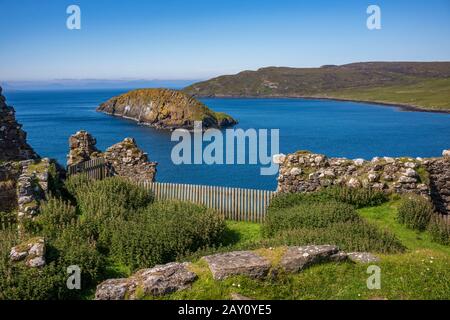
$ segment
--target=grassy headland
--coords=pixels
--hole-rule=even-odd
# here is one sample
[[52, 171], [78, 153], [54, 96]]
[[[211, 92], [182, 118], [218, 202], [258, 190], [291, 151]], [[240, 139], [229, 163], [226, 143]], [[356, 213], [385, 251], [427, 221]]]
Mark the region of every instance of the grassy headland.
[[235, 75], [222, 76], [206, 81], [194, 84], [183, 90], [190, 95], [202, 97], [279, 97], [340, 99], [354, 101], [372, 102], [400, 106], [410, 109], [433, 111], [450, 112], [450, 62], [372, 62], [368, 63], [357, 63], [339, 66], [325, 66], [318, 68], [295, 68], [275, 67], [263, 68], [256, 71], [244, 71]]

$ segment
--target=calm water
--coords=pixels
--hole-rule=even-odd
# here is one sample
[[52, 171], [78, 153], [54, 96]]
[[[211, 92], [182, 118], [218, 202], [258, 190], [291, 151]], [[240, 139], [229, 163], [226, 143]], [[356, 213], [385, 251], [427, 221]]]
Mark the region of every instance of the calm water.
[[[302, 150], [309, 150], [327, 155], [369, 159], [375, 156], [439, 156], [443, 149], [450, 148], [450, 115], [446, 114], [411, 112], [402, 112], [395, 108], [366, 104], [332, 101], [289, 99], [203, 99], [202, 101], [216, 111], [226, 112], [240, 121], [238, 128], [280, 128], [280, 151], [286, 153]], [[126, 137], [134, 137], [141, 148], [148, 152], [151, 160], [159, 162], [157, 180], [165, 182], [191, 183], [267, 189], [276, 189], [276, 176], [260, 176], [260, 165], [185, 165], [177, 166], [173, 165], [170, 158], [171, 151], [176, 142], [170, 142], [170, 132], [158, 130], [138, 125], [134, 122], [112, 117], [95, 112], [96, 105], [124, 91], [117, 90], [87, 91], [24, 92], [5, 92], [8, 103], [16, 108], [18, 120], [24, 125], [30, 143], [40, 155], [57, 159], [60, 163], [65, 164], [68, 147], [68, 137], [80, 129], [89, 130], [97, 139], [99, 148], [103, 150], [107, 147], [122, 140]]]

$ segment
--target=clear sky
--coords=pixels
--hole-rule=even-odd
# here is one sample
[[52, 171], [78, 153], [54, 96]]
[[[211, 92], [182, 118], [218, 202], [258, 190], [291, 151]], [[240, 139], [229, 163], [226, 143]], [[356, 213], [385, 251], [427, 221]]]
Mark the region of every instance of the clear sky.
[[[131, 0], [0, 0], [0, 81], [98, 78], [98, 79], [200, 79], [268, 66], [306, 67], [362, 61], [450, 61], [450, 0], [309, 0]], [[369, 4], [379, 5], [382, 13], [382, 29], [369, 31], [366, 26], [366, 10]], [[81, 7], [81, 30], [67, 30], [66, 25], [66, 7], [75, 3]]]

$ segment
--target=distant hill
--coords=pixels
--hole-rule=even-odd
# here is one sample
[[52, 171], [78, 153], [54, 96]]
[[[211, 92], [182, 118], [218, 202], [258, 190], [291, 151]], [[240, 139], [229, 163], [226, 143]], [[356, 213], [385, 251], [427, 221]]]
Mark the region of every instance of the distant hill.
[[158, 88], [162, 87], [174, 89], [180, 89], [196, 82], [196, 80], [153, 80], [139, 79], [135, 80], [93, 79], [54, 79], [56, 80], [28, 81], [0, 81], [0, 83], [4, 89], [9, 91], [26, 90], [46, 90], [50, 91], [65, 90], [84, 90], [86, 89], [93, 90], [114, 89], [112, 90], [125, 89], [148, 88]]
[[328, 65], [317, 68], [302, 68], [272, 67], [262, 68], [256, 71], [244, 71], [235, 75], [225, 75], [207, 81], [196, 83], [185, 88], [184, 92], [197, 97], [300, 97], [325, 98], [374, 102], [406, 106], [426, 110], [433, 110], [450, 111], [450, 62], [366, 62], [364, 63], [355, 63], [338, 66]]

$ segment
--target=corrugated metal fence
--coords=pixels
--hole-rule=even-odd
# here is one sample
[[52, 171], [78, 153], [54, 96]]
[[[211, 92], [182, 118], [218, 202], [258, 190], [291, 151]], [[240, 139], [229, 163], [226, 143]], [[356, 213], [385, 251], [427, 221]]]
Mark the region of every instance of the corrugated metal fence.
[[[258, 222], [262, 222], [266, 215], [267, 208], [272, 198], [275, 194], [273, 191], [250, 189], [222, 187], [216, 186], [196, 185], [154, 182], [146, 181], [138, 183], [154, 193], [156, 199], [165, 200], [170, 199], [193, 202], [215, 210], [227, 219], [238, 221]], [[71, 166], [68, 166], [67, 171], [69, 175], [80, 174], [87, 174], [89, 178], [100, 180], [111, 175], [103, 159], [95, 159]]]
[[157, 199], [165, 200], [166, 199], [175, 199], [200, 204], [215, 210], [227, 219], [238, 221], [261, 222], [264, 220], [267, 208], [275, 192], [272, 191], [212, 186], [168, 183], [150, 182], [146, 181], [141, 184], [147, 189], [152, 191]]

